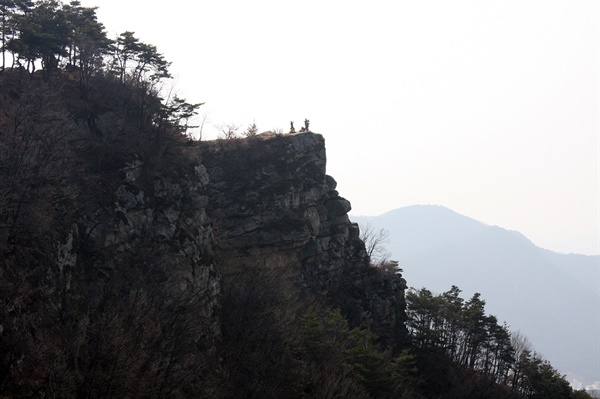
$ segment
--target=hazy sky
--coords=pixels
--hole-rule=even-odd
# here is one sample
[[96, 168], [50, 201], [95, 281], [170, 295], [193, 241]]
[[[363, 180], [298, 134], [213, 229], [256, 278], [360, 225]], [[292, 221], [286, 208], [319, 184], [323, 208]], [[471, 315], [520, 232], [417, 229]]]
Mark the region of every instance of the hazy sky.
[[599, 254], [599, 115], [600, 1], [504, 1], [280, 0], [273, 1], [181, 0], [82, 0], [84, 6], [99, 6], [98, 15], [112, 37], [125, 30], [134, 31], [142, 41], [153, 44], [171, 61], [176, 81], [175, 90], [191, 102], [206, 102], [201, 111], [207, 116], [204, 138], [215, 138], [218, 125], [234, 123], [244, 128], [255, 119], [260, 131], [280, 128], [287, 132], [291, 119], [300, 127], [305, 117], [311, 120], [311, 129], [326, 136], [328, 171], [338, 182], [338, 192], [353, 203], [353, 214], [374, 215], [412, 204], [439, 204], [488, 224], [520, 231], [539, 246], [560, 252]]

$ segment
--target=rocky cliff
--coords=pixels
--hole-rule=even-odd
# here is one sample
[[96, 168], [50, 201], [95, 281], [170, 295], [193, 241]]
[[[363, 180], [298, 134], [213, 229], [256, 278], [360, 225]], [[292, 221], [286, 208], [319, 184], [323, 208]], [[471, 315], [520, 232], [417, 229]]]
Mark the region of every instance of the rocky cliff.
[[258, 264], [266, 268], [286, 268], [290, 277], [307, 290], [322, 295], [330, 300], [332, 305], [344, 310], [352, 324], [371, 329], [390, 345], [399, 340], [404, 330], [404, 281], [398, 276], [382, 276], [382, 271], [369, 265], [364, 243], [360, 240], [358, 226], [349, 221], [350, 203], [337, 193], [335, 180], [326, 174], [326, 155], [324, 137], [310, 132], [291, 135], [262, 135], [244, 140], [206, 142], [201, 148], [201, 161], [207, 172], [207, 213], [212, 221], [217, 251], [221, 260], [220, 269], [222, 273], [242, 273], [245, 264]]
[[[321, 296], [332, 306], [342, 309], [352, 324], [373, 330], [391, 346], [404, 334], [404, 281], [398, 276], [388, 275], [370, 265], [357, 225], [349, 221], [350, 203], [337, 193], [335, 180], [326, 174], [325, 140], [320, 134], [304, 133], [293, 135], [260, 135], [255, 138], [204, 142], [187, 150], [192, 162], [188, 168], [176, 175], [146, 177], [142, 161], [133, 160], [120, 170], [120, 180], [113, 185], [112, 204], [84, 212], [58, 248], [57, 279], [66, 291], [72, 274], [77, 272], [77, 265], [84, 263], [94, 272], [87, 292], [96, 292], [98, 281], [110, 280], [115, 269], [123, 269], [133, 262], [141, 265], [147, 276], [154, 268], [162, 285], [175, 295], [185, 292], [189, 285], [203, 300], [197, 305], [203, 318], [210, 321], [210, 334], [218, 336], [219, 326], [218, 313], [222, 276], [244, 273], [244, 268], [285, 269], [285, 276], [303, 290]], [[98, 306], [103, 296], [94, 294], [86, 299], [92, 307]]]
[[[203, 300], [196, 303], [196, 310], [208, 323], [203, 327], [213, 339], [219, 335], [219, 297], [224, 275], [243, 274], [246, 268], [285, 269], [285, 277], [303, 290], [320, 296], [331, 306], [342, 309], [351, 323], [375, 331], [390, 347], [398, 342], [404, 331], [404, 281], [397, 275], [387, 275], [379, 269], [371, 267], [357, 225], [349, 221], [350, 203], [337, 193], [335, 180], [326, 174], [326, 155], [324, 138], [320, 134], [305, 133], [293, 135], [260, 135], [254, 138], [204, 142], [187, 150], [193, 163], [177, 175], [146, 177], [142, 161], [133, 160], [120, 170], [120, 180], [113, 185], [112, 204], [84, 212], [58, 248], [56, 281], [66, 290], [79, 265], [86, 264], [92, 272], [87, 292], [98, 291], [98, 281], [111, 281], [115, 269], [124, 270], [132, 263], [139, 264], [147, 277], [154, 271], [157, 281], [174, 297], [190, 289]], [[102, 295], [95, 293], [86, 299], [90, 307], [100, 306]]]
[[[115, 114], [109, 112], [95, 117], [94, 129], [77, 121], [47, 119], [48, 123], [32, 123], [29, 130], [3, 136], [0, 223], [0, 384], [15, 397], [32, 395], [37, 384], [56, 397], [86, 396], [107, 397], [134, 391], [145, 397], [186, 396], [231, 380], [232, 365], [239, 361], [224, 358], [222, 350], [240, 341], [234, 331], [246, 335], [254, 328], [256, 334], [287, 339], [286, 328], [299, 329], [301, 315], [312, 309], [339, 309], [352, 326], [374, 331], [386, 348], [396, 348], [405, 336], [404, 280], [399, 275], [370, 265], [357, 225], [348, 221], [349, 202], [337, 194], [335, 180], [326, 174], [325, 140], [320, 134], [260, 135], [245, 139], [192, 142], [183, 137], [163, 136], [154, 141], [114, 127]], [[286, 294], [258, 300], [269, 314], [265, 325], [243, 324], [243, 319], [266, 313], [258, 308], [238, 317], [250, 304], [246, 296], [231, 299], [233, 293], [248, 293], [247, 287], [238, 288], [241, 280], [259, 290], [276, 289]], [[6, 120], [18, 120], [21, 100], [16, 98], [14, 107], [7, 107]], [[262, 342], [262, 349], [275, 346], [284, 352], [297, 344]], [[270, 278], [269, 284], [244, 279], [251, 274]], [[298, 367], [295, 372], [304, 373], [291, 352], [286, 367]], [[50, 113], [61, 112], [61, 98], [56, 98]], [[285, 367], [273, 386], [284, 386]], [[246, 349], [229, 348], [229, 357]], [[31, 152], [38, 140], [46, 144]], [[250, 363], [247, 370], [256, 370], [261, 366]], [[251, 362], [257, 356], [249, 354], [243, 360]], [[261, 364], [270, 364], [267, 351]], [[2, 100], [12, 106], [10, 96]], [[238, 378], [242, 387], [247, 379]]]

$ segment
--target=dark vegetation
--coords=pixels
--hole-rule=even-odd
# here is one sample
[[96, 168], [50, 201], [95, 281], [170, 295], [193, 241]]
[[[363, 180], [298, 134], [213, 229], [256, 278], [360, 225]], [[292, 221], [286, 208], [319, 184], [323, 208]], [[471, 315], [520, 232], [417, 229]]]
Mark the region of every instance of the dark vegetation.
[[453, 286], [449, 291], [434, 296], [428, 289], [410, 290], [407, 294], [408, 327], [412, 338], [412, 349], [417, 361], [417, 366], [428, 380], [423, 390], [432, 394], [445, 391], [445, 397], [460, 398], [555, 398], [586, 397], [585, 392], [574, 392], [561, 374], [533, 350], [532, 346], [522, 334], [510, 332], [507, 325], [499, 325], [496, 316], [485, 314], [485, 303], [477, 292], [467, 301], [460, 297], [459, 287]]
[[[154, 46], [139, 41], [131, 31], [109, 40], [93, 8], [84, 8], [77, 2], [0, 0], [0, 39], [2, 57], [0, 75], [0, 347], [0, 398], [160, 398], [167, 397], [344, 398], [586, 398], [587, 393], [573, 392], [560, 374], [537, 355], [523, 337], [515, 336], [484, 311], [485, 302], [477, 295], [464, 302], [457, 287], [437, 296], [424, 289], [407, 293], [407, 326], [411, 335], [393, 349], [379, 346], [377, 337], [363, 329], [350, 327], [343, 314], [318, 297], [299, 290], [284, 270], [266, 270], [245, 265], [246, 273], [225, 277], [221, 292], [218, 327], [201, 316], [206, 297], [192, 289], [173, 291], [158, 248], [159, 236], [149, 227], [140, 229], [133, 251], [123, 254], [89, 244], [85, 239], [71, 244], [77, 254], [77, 267], [69, 263], [69, 255], [57, 256], [80, 216], [111, 211], [124, 166], [140, 160], [139, 189], [150, 193], [156, 176], [187, 176], [195, 162], [186, 152], [190, 146], [202, 145], [187, 136], [188, 123], [200, 106], [178, 98], [160, 98], [159, 83], [169, 77], [168, 63]], [[373, 267], [383, 280], [397, 269], [385, 262]], [[107, 263], [105, 268], [90, 267], [100, 259]], [[255, 125], [248, 134], [255, 141]]]

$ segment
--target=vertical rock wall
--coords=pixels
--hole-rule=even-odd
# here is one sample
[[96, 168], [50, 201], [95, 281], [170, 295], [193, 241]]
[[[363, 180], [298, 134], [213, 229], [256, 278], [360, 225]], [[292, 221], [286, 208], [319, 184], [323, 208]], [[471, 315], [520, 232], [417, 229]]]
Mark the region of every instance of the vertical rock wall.
[[220, 266], [223, 273], [242, 273], [244, 266], [250, 263], [272, 268], [287, 268], [301, 286], [328, 299], [332, 305], [342, 309], [353, 325], [367, 327], [377, 333], [386, 344], [393, 346], [404, 337], [404, 296], [405, 282], [400, 276], [387, 274], [380, 269], [370, 266], [364, 244], [360, 239], [358, 226], [349, 221], [350, 203], [337, 193], [335, 180], [326, 174], [326, 158], [324, 138], [320, 134], [303, 133], [292, 135], [261, 135], [249, 139], [206, 143], [202, 150], [202, 164], [206, 167], [209, 177], [207, 188], [209, 200], [207, 211], [214, 227], [216, 250], [220, 257]]
[[[211, 341], [219, 335], [218, 305], [221, 280], [213, 260], [213, 237], [211, 223], [206, 213], [207, 197], [203, 193], [209, 177], [201, 164], [181, 176], [147, 178], [143, 175], [144, 163], [133, 161], [120, 171], [120, 182], [113, 191], [100, 194], [96, 203], [89, 204], [71, 230], [66, 241], [58, 246], [54, 285], [63, 292], [62, 298], [81, 298], [91, 315], [111, 301], [112, 297], [120, 293], [132, 303], [141, 302], [132, 295], [142, 295], [143, 306], [170, 312], [177, 308], [187, 307], [201, 321], [204, 339]], [[78, 282], [77, 292], [69, 293], [72, 278]]]
[[364, 243], [360, 240], [358, 226], [349, 221], [350, 203], [337, 193], [335, 180], [326, 174], [325, 142], [321, 135], [310, 133], [291, 135], [261, 135], [247, 139], [204, 142], [190, 150], [199, 160], [179, 175], [150, 178], [142, 172], [145, 165], [135, 160], [121, 170], [120, 183], [107, 194], [103, 205], [85, 210], [67, 238], [57, 248], [56, 286], [67, 293], [73, 278], [87, 286], [86, 302], [90, 309], [100, 306], [106, 296], [100, 291], [117, 275], [127, 291], [141, 278], [150, 279], [148, 287], [157, 286], [159, 290], [145, 295], [169, 295], [173, 298], [184, 292], [194, 293], [194, 312], [203, 320], [204, 336], [219, 337], [218, 307], [223, 275], [242, 273], [246, 267], [283, 268], [296, 286], [322, 298], [332, 306], [342, 309], [352, 325], [370, 328], [391, 348], [401, 341], [405, 333], [404, 279], [369, 265]]

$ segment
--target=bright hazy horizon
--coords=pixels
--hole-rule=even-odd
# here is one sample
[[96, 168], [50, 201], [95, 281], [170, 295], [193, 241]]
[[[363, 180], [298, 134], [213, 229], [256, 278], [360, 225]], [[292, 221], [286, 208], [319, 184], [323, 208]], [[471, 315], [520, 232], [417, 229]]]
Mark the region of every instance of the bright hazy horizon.
[[220, 125], [239, 124], [241, 132], [255, 120], [260, 131], [280, 129], [287, 133], [292, 120], [298, 129], [308, 117], [312, 131], [325, 135], [328, 159], [328, 173], [338, 181], [338, 192], [352, 203], [354, 215], [375, 215], [413, 204], [438, 204], [482, 222], [521, 232], [540, 247], [563, 253], [599, 254], [599, 113], [600, 3], [596, 1], [502, 1], [278, 0], [230, 1], [82, 0], [83, 6], [98, 6], [98, 16], [112, 39], [125, 30], [133, 31], [141, 41], [155, 45], [172, 64], [171, 71], [176, 78], [174, 91], [191, 102], [204, 102], [198, 120], [205, 119], [203, 139], [218, 138]]

